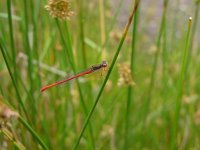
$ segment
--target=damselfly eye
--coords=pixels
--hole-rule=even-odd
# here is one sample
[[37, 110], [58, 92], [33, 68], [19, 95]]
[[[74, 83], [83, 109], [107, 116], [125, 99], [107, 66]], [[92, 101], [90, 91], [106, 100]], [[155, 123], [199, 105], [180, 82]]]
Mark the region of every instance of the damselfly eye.
[[107, 67], [107, 65], [106, 61], [103, 61], [102, 63], [102, 67]]

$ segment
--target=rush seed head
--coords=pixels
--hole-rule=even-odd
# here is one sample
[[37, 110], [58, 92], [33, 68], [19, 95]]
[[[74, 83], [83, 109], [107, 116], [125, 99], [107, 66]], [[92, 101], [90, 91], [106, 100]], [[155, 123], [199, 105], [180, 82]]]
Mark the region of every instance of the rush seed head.
[[16, 118], [20, 115], [18, 113], [12, 110], [6, 105], [1, 101], [1, 98], [0, 100], [0, 125], [2, 121], [3, 122], [6, 122], [12, 119], [12, 118]]
[[132, 77], [130, 67], [130, 65], [126, 63], [121, 63], [123, 64], [118, 64], [118, 68], [119, 76], [120, 76], [118, 82], [118, 86], [131, 86], [135, 85], [135, 84]]
[[45, 7], [46, 10], [50, 12], [48, 13], [54, 18], [61, 18], [59, 19], [64, 20], [68, 19], [75, 14], [74, 12], [70, 10], [70, 5], [69, 0], [49, 0], [47, 5]]

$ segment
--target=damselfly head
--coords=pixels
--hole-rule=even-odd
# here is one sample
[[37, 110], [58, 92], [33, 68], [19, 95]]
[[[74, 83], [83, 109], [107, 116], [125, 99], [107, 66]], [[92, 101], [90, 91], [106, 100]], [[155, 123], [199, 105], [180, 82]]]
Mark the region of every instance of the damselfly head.
[[102, 61], [102, 65], [101, 63], [102, 67], [107, 67], [108, 66], [106, 61]]

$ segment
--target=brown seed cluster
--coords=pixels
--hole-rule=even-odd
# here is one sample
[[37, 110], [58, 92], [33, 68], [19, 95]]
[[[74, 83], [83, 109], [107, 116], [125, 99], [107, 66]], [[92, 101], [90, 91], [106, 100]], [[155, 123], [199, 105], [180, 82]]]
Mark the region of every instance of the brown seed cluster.
[[8, 121], [12, 118], [17, 118], [19, 114], [16, 112], [10, 109], [7, 105], [3, 104], [4, 103], [0, 101], [0, 123], [7, 122]]
[[45, 7], [46, 10], [49, 11], [50, 15], [54, 18], [61, 18], [59, 19], [64, 20], [68, 19], [75, 14], [74, 12], [70, 10], [70, 7], [69, 0], [49, 0], [47, 5]]
[[104, 125], [102, 130], [100, 134], [100, 137], [103, 138], [110, 137], [114, 135], [114, 128], [112, 126], [108, 125]]
[[4, 125], [5, 127], [7, 123], [13, 118], [17, 118], [19, 115], [18, 113], [12, 110], [5, 104], [4, 104], [2, 99], [3, 99], [1, 95], [0, 96], [0, 131]]
[[118, 86], [131, 86], [135, 85], [135, 82], [134, 82], [131, 74], [130, 65], [126, 63], [121, 63], [123, 64], [118, 64], [118, 68], [119, 76], [120, 76], [118, 82]]

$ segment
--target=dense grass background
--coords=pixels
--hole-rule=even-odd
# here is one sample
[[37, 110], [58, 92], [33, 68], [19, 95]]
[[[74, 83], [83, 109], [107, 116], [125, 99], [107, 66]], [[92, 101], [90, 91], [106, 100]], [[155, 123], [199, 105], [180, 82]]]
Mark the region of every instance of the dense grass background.
[[[71, 1], [71, 9], [77, 14], [67, 21], [52, 18], [44, 8], [48, 1], [32, 0], [8, 0], [0, 2], [0, 44], [1, 48], [0, 63], [0, 93], [1, 101], [19, 113], [20, 117], [9, 122], [8, 131], [0, 130], [0, 146], [8, 149], [21, 148], [34, 149], [71, 149], [76, 146], [80, 149], [200, 149], [200, 114], [200, 80], [199, 76], [200, 70], [199, 19], [199, 1], [161, 0], [142, 0], [134, 16], [131, 26], [127, 35], [124, 34], [125, 25], [134, 7], [134, 1], [122, 0], [115, 1], [91, 0], [85, 1], [77, 0]], [[48, 90], [43, 93], [39, 91], [41, 87], [76, 73], [95, 64], [101, 63], [103, 59], [107, 60], [110, 69], [105, 77], [98, 74], [82, 78]], [[119, 77], [117, 64], [129, 63], [136, 86], [118, 86]], [[6, 133], [10, 133], [15, 139], [9, 139]], [[190, 22], [189, 17], [194, 18]]]

